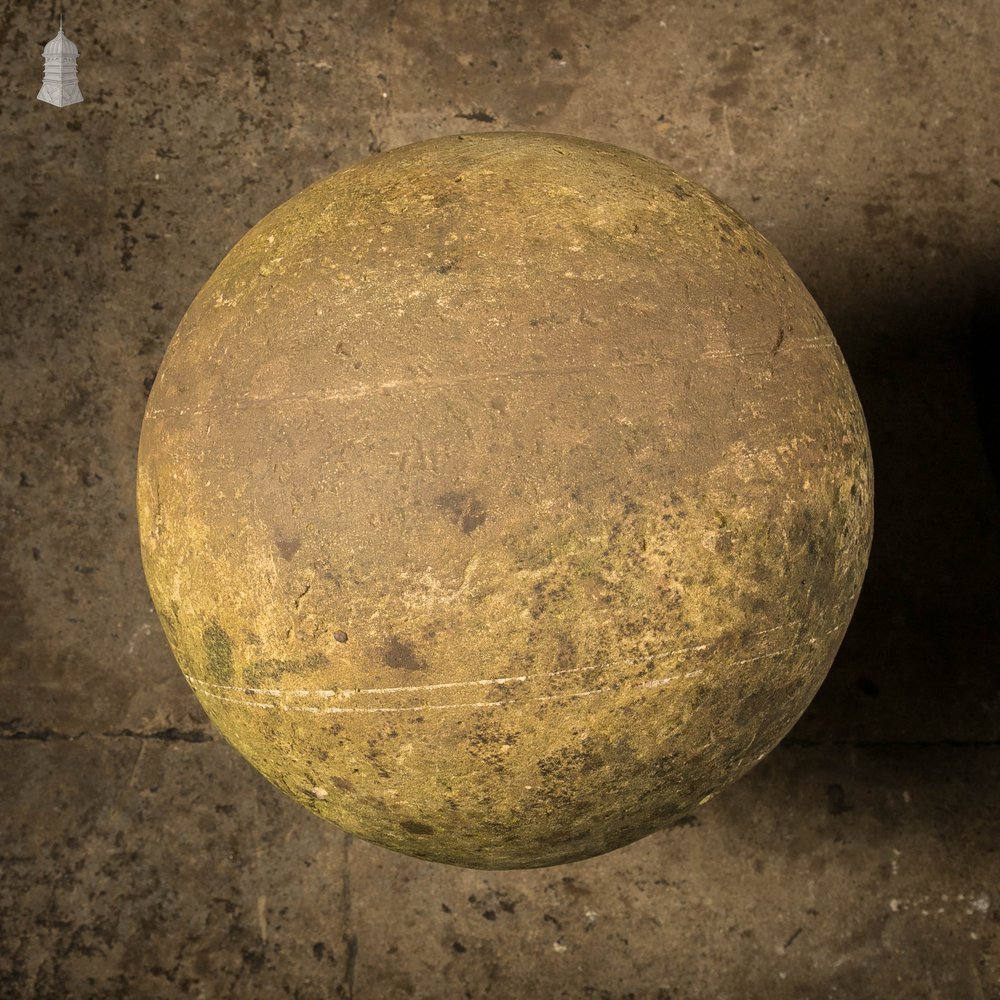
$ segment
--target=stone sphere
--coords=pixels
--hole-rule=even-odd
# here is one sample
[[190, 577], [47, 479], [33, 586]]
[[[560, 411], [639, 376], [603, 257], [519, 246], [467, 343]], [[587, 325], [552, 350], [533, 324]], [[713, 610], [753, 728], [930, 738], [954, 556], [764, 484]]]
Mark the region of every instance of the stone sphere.
[[817, 305], [774, 246], [710, 193], [649, 158], [601, 143], [541, 132], [447, 136], [382, 153], [313, 184], [268, 214], [225, 257], [182, 318], [150, 394], [139, 449], [138, 508], [144, 566], [154, 604], [181, 669], [216, 727], [263, 775], [309, 809], [358, 837], [419, 858], [490, 869], [552, 865], [607, 852], [667, 826], [747, 771], [780, 741], [813, 698], [841, 642], [861, 587], [872, 534], [872, 467], [862, 409], [840, 350]]

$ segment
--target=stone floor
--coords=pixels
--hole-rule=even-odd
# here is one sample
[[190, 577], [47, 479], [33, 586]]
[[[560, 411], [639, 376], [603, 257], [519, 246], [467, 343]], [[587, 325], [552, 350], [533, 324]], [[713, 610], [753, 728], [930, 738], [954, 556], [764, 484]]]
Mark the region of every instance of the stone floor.
[[[812, 4], [781, 0], [522, 2], [515, 0], [386, 0], [90, 3], [64, 6], [66, 33], [77, 43], [84, 103], [61, 109], [37, 101], [42, 46], [57, 28], [58, 4], [4, 0], [0, 8], [0, 990], [0, 997], [672, 998], [1000, 999], [1000, 637], [996, 573], [1000, 558], [1000, 419], [988, 342], [997, 335], [1000, 280], [1000, 11], [993, 0]], [[681, 824], [607, 856], [561, 868], [509, 873], [474, 872], [412, 861], [342, 835], [275, 791], [215, 734], [173, 662], [142, 583], [133, 497], [136, 447], [146, 396], [167, 342], [191, 299], [229, 247], [267, 211], [314, 180], [369, 153], [440, 133], [504, 129], [567, 132], [612, 142], [657, 157], [726, 199], [784, 252], [826, 312], [854, 374], [869, 420], [876, 466], [876, 541], [863, 597], [837, 661], [813, 706], [780, 747], [748, 776]]]

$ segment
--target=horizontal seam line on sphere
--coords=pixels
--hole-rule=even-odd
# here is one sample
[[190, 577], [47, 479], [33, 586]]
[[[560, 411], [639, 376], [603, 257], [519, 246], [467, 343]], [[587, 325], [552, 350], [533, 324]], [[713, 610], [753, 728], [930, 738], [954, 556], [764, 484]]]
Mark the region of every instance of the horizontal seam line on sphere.
[[[357, 695], [403, 693], [479, 685], [484, 686], [495, 684], [502, 685], [589, 671], [600, 668], [598, 663], [589, 666], [570, 668], [549, 672], [528, 674], [497, 678], [488, 678], [419, 685], [358, 689], [295, 689], [259, 688], [243, 685], [227, 685], [195, 679], [200, 684], [218, 689], [270, 695], [332, 697], [347, 698]], [[660, 655], [665, 656], [706, 649], [707, 643], [671, 651]], [[635, 665], [635, 660], [629, 665]]]
[[580, 692], [562, 693], [535, 697], [518, 702], [502, 701], [493, 701], [469, 703], [454, 703], [392, 707], [339, 707], [335, 706], [321, 707], [296, 705], [291, 706], [229, 698], [207, 690], [202, 690], [202, 694], [220, 701], [275, 710], [305, 712], [317, 714], [364, 713], [391, 713], [437, 709], [490, 707], [552, 700], [560, 698], [579, 698], [607, 691], [607, 686]]
[[[587, 666], [549, 672], [498, 678], [488, 678], [421, 685], [362, 689], [296, 689], [262, 688], [238, 685], [226, 685], [185, 676], [190, 683], [221, 690], [273, 696], [338, 698], [346, 700], [357, 695], [404, 693], [472, 686], [506, 685], [595, 670], [600, 668], [600, 663]], [[673, 651], [672, 654], [708, 648], [706, 644]], [[788, 650], [783, 650], [765, 655], [777, 655]], [[636, 660], [629, 664], [635, 666]]]
[[[769, 348], [758, 351], [734, 352], [709, 352], [694, 358], [656, 359], [619, 364], [602, 365], [598, 363], [564, 368], [526, 369], [506, 372], [477, 373], [451, 378], [435, 378], [394, 380], [373, 385], [356, 385], [341, 392], [316, 395], [276, 397], [246, 397], [229, 401], [228, 409], [237, 411], [245, 407], [276, 404], [314, 403], [332, 401], [350, 401], [377, 394], [387, 389], [415, 387], [438, 388], [481, 382], [549, 375], [570, 375], [596, 372], [600, 374], [610, 371], [696, 363], [707, 360], [733, 359], [771, 355]], [[219, 408], [213, 403], [212, 407], [202, 406], [188, 408], [175, 406], [161, 407], [148, 411], [147, 417], [190, 414], [199, 415]], [[824, 337], [796, 343], [795, 347], [807, 347], [813, 344], [826, 342]], [[782, 354], [794, 353], [794, 349], [787, 349]]]
[[[520, 683], [568, 674], [585, 672], [601, 668], [599, 663], [591, 665], [549, 672], [419, 685], [356, 689], [295, 689], [263, 688], [246, 685], [228, 685], [203, 680], [183, 674], [192, 686], [252, 694], [288, 697], [315, 697], [348, 699], [357, 695], [405, 693], [469, 686], [482, 686]], [[834, 625], [818, 635], [786, 647], [730, 662], [735, 666], [787, 653], [806, 644], [814, 644], [816, 640], [844, 627], [846, 621]], [[652, 660], [707, 649], [712, 643], [704, 643], [660, 653]], [[657, 686], [668, 683], [677, 676], [690, 676], [694, 674], [681, 674], [658, 680], [643, 682], [644, 686]], [[634, 667], [645, 660], [632, 660], [627, 664]], [[789, 625], [796, 625], [802, 622], [794, 622]], [[775, 630], [769, 629], [761, 634]]]
[[[310, 697], [348, 699], [360, 694], [386, 694], [475, 685], [505, 684], [515, 682], [542, 679], [560, 674], [575, 673], [598, 669], [597, 665], [547, 674], [526, 675], [520, 678], [488, 679], [412, 687], [352, 690], [296, 689], [257, 688], [234, 685], [224, 685], [203, 681], [184, 675], [192, 687], [201, 688], [205, 694], [215, 694], [208, 688], [230, 692], [281, 697]], [[642, 682], [643, 687], [661, 686], [679, 677], [695, 676], [703, 672], [699, 669], [659, 680]], [[363, 711], [368, 709], [349, 708], [344, 711]], [[788, 650], [782, 650], [770, 655], [779, 655]], [[314, 710], [307, 707], [300, 710]], [[447, 706], [429, 706], [434, 707], [451, 707]], [[245, 704], [261, 704], [251, 702]]]
[[[219, 689], [269, 695], [330, 697], [348, 698], [360, 694], [384, 694], [444, 689], [464, 686], [518, 683], [537, 678], [543, 678], [598, 669], [594, 666], [572, 668], [541, 674], [529, 674], [498, 678], [487, 678], [463, 681], [443, 682], [425, 685], [402, 686], [366, 689], [294, 689], [264, 688], [236, 685], [225, 685], [213, 682], [195, 680], [202, 685]], [[706, 647], [689, 647], [694, 650]]]
[[[357, 691], [323, 691], [319, 689], [312, 692], [293, 691], [285, 692], [278, 689], [256, 689], [203, 682], [185, 675], [189, 684], [203, 695], [224, 702], [274, 710], [306, 712], [315, 714], [366, 713], [381, 713], [428, 710], [435, 709], [489, 707], [552, 700], [560, 698], [577, 698], [608, 691], [606, 686], [580, 692], [561, 693], [518, 700], [466, 703], [422, 704], [394, 707], [383, 706], [371, 707], [320, 707], [304, 705], [289, 705], [232, 698], [209, 689], [214, 688], [233, 692], [270, 693], [280, 696], [296, 696], [303, 694], [318, 696], [336, 696], [346, 699], [357, 693], [390, 693], [398, 689], [365, 689]], [[698, 676], [704, 671], [700, 669], [660, 679], [640, 682], [639, 686], [648, 689], [661, 687], [677, 679]], [[792, 646], [732, 662], [737, 665], [787, 653], [806, 643], [798, 643]], [[463, 682], [450, 682], [455, 686], [474, 684], [503, 683], [500, 679]], [[525, 679], [550, 677], [554, 674], [525, 675]], [[422, 687], [400, 690], [420, 690], [437, 688], [437, 684]], [[825, 635], [843, 626], [842, 622], [820, 635]], [[595, 668], [589, 667], [560, 673], [578, 672]], [[813, 645], [817, 637], [811, 637], [806, 642]], [[695, 649], [706, 647], [689, 647]]]

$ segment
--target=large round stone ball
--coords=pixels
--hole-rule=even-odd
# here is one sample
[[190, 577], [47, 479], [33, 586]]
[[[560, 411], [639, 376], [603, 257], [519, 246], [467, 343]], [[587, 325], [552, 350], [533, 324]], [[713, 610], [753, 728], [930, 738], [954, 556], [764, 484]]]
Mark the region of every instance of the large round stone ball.
[[608, 145], [548, 133], [497, 133], [439, 138], [378, 155], [314, 184], [273, 211], [239, 241], [196, 296], [169, 347], [149, 399], [139, 447], [138, 500], [143, 558], [152, 597], [179, 665], [217, 728], [267, 778], [320, 816], [367, 840], [422, 858], [482, 868], [533, 867], [580, 859], [629, 843], [684, 815], [753, 766], [782, 738], [812, 699], [841, 642], [861, 587], [872, 532], [872, 469], [865, 422], [845, 361], [819, 309], [780, 254], [730, 208], [658, 162]]

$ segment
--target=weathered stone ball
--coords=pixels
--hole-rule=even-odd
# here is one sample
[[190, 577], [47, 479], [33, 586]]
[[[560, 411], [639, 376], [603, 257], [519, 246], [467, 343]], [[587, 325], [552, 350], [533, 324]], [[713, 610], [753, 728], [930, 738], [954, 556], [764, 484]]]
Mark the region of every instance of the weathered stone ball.
[[497, 133], [440, 138], [383, 153], [317, 182], [270, 213], [238, 242], [199, 292], [170, 343], [149, 399], [140, 441], [138, 499], [143, 561], [153, 601], [180, 667], [218, 730], [267, 778], [314, 812], [359, 837], [428, 860], [493, 869], [550, 865], [605, 853], [672, 823], [749, 769], [776, 745], [813, 698], [844, 635], [862, 584], [872, 532], [872, 465], [863, 415], [845, 361], [819, 309], [779, 252], [729, 207], [658, 162], [612, 146], [548, 133]]

